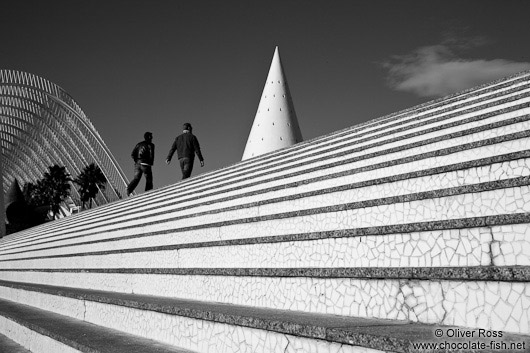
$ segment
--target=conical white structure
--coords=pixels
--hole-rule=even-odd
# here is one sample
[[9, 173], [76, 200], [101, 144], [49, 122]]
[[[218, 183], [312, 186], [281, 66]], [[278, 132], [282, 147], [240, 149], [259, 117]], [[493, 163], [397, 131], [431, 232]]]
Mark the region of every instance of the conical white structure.
[[293, 145], [302, 141], [302, 136], [294, 108], [287, 81], [284, 73], [279, 54], [279, 49], [276, 47], [266, 82], [246, 146], [243, 155], [242, 160], [248, 159], [269, 152]]

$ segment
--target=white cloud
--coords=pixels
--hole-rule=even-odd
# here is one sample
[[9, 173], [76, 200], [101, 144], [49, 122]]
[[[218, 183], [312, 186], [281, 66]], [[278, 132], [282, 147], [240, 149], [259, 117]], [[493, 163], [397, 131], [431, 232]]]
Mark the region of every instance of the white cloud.
[[530, 69], [530, 63], [524, 62], [514, 62], [502, 59], [488, 60], [467, 60], [456, 57], [448, 46], [444, 45], [421, 47], [411, 54], [393, 57], [390, 61], [383, 64], [389, 74], [389, 83], [391, 87], [397, 90], [411, 92], [423, 97], [436, 97], [443, 96], [498, 79], [522, 71]]

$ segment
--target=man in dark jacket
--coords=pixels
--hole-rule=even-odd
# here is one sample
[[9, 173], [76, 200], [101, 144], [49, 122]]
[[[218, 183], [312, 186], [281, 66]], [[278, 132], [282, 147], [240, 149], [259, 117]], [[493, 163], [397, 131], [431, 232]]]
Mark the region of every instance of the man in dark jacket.
[[190, 177], [193, 167], [195, 155], [196, 153], [198, 157], [202, 168], [204, 165], [204, 161], [197, 138], [192, 133], [192, 125], [186, 122], [183, 126], [183, 132], [181, 135], [177, 136], [170, 150], [166, 159], [166, 163], [170, 164], [173, 155], [176, 149], [183, 177], [182, 180]]
[[151, 168], [154, 162], [155, 145], [151, 142], [153, 137], [152, 132], [146, 132], [144, 135], [144, 141], [138, 143], [134, 148], [131, 155], [135, 163], [134, 172], [134, 177], [127, 187], [127, 195], [129, 196], [134, 190], [138, 184], [143, 174], [145, 173], [145, 181], [146, 179], [145, 191], [153, 189], [153, 181], [152, 170]]

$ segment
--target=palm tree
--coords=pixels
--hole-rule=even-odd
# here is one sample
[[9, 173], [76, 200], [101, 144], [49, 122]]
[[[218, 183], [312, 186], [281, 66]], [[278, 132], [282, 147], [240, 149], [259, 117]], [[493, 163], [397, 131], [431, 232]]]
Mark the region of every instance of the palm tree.
[[105, 176], [99, 167], [95, 163], [91, 163], [83, 169], [83, 170], [76, 178], [74, 182], [79, 185], [79, 189], [78, 189], [84, 209], [87, 201], [90, 201], [89, 207], [92, 208], [92, 201], [96, 196], [100, 190], [104, 190], [107, 182], [107, 180]]
[[55, 165], [48, 168], [48, 172], [44, 173], [44, 177], [36, 183], [36, 188], [44, 200], [50, 207], [50, 208], [54, 220], [60, 209], [60, 205], [70, 194], [70, 183], [72, 180], [67, 172], [65, 166], [62, 167]]
[[45, 202], [44, 198], [43, 200], [42, 190], [40, 190], [38, 186], [38, 182], [34, 183], [30, 182], [27, 182], [24, 186], [23, 190], [23, 194], [26, 201], [30, 206], [35, 207], [43, 205]]

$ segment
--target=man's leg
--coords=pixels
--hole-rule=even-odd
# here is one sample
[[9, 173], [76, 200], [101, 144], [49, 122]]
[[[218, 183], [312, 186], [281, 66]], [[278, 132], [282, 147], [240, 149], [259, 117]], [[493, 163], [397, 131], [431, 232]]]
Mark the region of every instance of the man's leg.
[[145, 187], [145, 191], [149, 191], [149, 190], [153, 189], [153, 181], [152, 170], [151, 166], [147, 166], [143, 165], [142, 168], [143, 173], [145, 173], [146, 183]]
[[191, 175], [191, 174], [193, 167], [193, 159], [188, 158], [184, 157], [186, 158], [180, 158], [179, 161], [183, 175], [182, 180], [189, 178]]
[[138, 184], [142, 176], [142, 171], [141, 167], [139, 163], [135, 163], [134, 170], [134, 176], [132, 180], [127, 187], [127, 195], [131, 194], [134, 190]]

